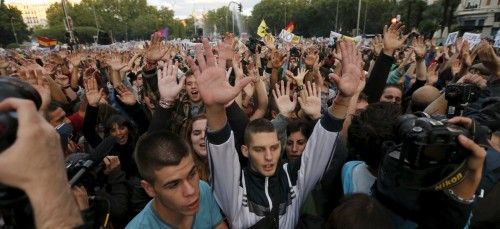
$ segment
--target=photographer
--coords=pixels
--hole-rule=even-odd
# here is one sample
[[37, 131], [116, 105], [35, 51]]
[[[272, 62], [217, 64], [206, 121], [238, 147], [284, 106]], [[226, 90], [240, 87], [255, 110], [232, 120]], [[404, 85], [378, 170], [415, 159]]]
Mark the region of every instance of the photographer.
[[82, 225], [83, 222], [67, 182], [66, 173], [64, 167], [63, 155], [58, 136], [54, 129], [37, 111], [34, 103], [28, 100], [13, 98], [8, 98], [0, 102], [0, 111], [5, 112], [11, 110], [17, 111], [18, 121], [17, 138], [14, 144], [0, 153], [0, 182], [6, 185], [18, 188], [26, 192], [33, 208], [35, 219], [36, 228], [74, 228]]
[[[104, 171], [98, 173], [94, 176], [90, 176], [91, 182], [82, 181], [73, 186], [73, 193], [78, 204], [80, 210], [86, 222], [95, 228], [104, 227], [111, 224], [114, 228], [124, 228], [129, 219], [127, 210], [128, 198], [127, 182], [124, 173], [120, 168], [120, 162], [117, 156], [107, 156], [103, 159]], [[83, 155], [70, 155], [76, 160]], [[87, 179], [82, 177], [82, 180]]]
[[[422, 168], [418, 172], [416, 168], [410, 169], [410, 173], [414, 172], [416, 177], [408, 177], [406, 171], [401, 171], [399, 178], [395, 181], [423, 186], [419, 188], [411, 188], [398, 184], [394, 183], [394, 174], [389, 174], [395, 168], [393, 162], [387, 156], [381, 166], [382, 171], [381, 175], [372, 188], [373, 195], [386, 207], [392, 211], [392, 217], [396, 227], [416, 226], [408, 221], [403, 222], [403, 220], [410, 220], [416, 223], [420, 228], [463, 228], [469, 218], [472, 206], [475, 201], [475, 193], [481, 181], [484, 161], [486, 154], [486, 150], [472, 140], [461, 134], [457, 139], [459, 146], [471, 153], [466, 160], [462, 171], [463, 179], [448, 184], [443, 181], [424, 188], [424, 183], [419, 183], [419, 178], [416, 174], [420, 172]], [[472, 119], [461, 117], [449, 119], [449, 123], [462, 126], [470, 130], [474, 125]], [[456, 173], [452, 173], [450, 176], [446, 177], [446, 182], [450, 180], [452, 175], [455, 177]], [[446, 153], [444, 152], [433, 151], [434, 155]], [[435, 171], [435, 175], [439, 175], [439, 171]], [[421, 159], [419, 163], [425, 163]], [[449, 165], [439, 165], [443, 167]]]

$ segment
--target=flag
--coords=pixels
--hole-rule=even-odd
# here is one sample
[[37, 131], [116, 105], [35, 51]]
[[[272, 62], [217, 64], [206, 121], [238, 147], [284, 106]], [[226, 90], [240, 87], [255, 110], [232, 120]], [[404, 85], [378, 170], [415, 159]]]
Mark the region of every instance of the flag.
[[290, 33], [292, 33], [292, 32], [294, 29], [294, 24], [291, 20], [286, 26], [284, 30], [285, 30]]
[[161, 33], [163, 38], [166, 39], [168, 39], [169, 31], [168, 27], [165, 27], [165, 28], [158, 30], [160, 31], [157, 31]]
[[37, 39], [39, 46], [46, 47], [51, 47], [57, 45], [57, 40], [55, 39], [50, 38], [46, 37], [38, 36]]
[[269, 29], [265, 21], [263, 20], [262, 20], [258, 28], [257, 33], [260, 37], [264, 37], [267, 36], [265, 35], [270, 33]]

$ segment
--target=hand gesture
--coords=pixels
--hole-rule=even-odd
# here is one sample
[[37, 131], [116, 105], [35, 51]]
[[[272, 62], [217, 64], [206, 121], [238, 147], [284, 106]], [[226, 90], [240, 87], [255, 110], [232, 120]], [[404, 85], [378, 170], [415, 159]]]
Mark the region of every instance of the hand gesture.
[[207, 107], [214, 106], [223, 106], [232, 100], [241, 92], [242, 88], [252, 81], [252, 78], [246, 77], [236, 82], [234, 87], [230, 85], [226, 77], [226, 72], [225, 67], [226, 59], [220, 57], [217, 63], [207, 39], [205, 37], [203, 40], [204, 54], [201, 50], [201, 45], [196, 46], [196, 58], [198, 62], [198, 66], [192, 58], [188, 58], [188, 62], [197, 80], [199, 91], [204, 103]]
[[107, 59], [106, 62], [110, 67], [113, 71], [119, 71], [127, 65], [126, 63], [122, 62], [120, 58], [119, 57], [115, 55], [111, 59]]
[[223, 42], [219, 43], [218, 48], [219, 53], [219, 57], [220, 57], [227, 60], [232, 60], [233, 58], [236, 42], [234, 38], [234, 34], [230, 33], [226, 33], [224, 37]]
[[305, 77], [309, 71], [304, 68], [300, 68], [297, 75], [296, 75], [292, 78], [295, 80], [296, 84], [300, 86], [304, 84], [304, 79]]
[[94, 77], [89, 77], [84, 79], [85, 80], [84, 84], [85, 90], [85, 94], [89, 105], [93, 107], [97, 107], [103, 95], [103, 91], [102, 87], [99, 91], [96, 80]]
[[427, 72], [427, 84], [432, 85], [438, 80], [438, 75], [437, 71], [438, 63], [436, 62], [434, 62], [429, 65]]
[[341, 77], [333, 73], [330, 74], [330, 80], [336, 84], [339, 91], [339, 96], [346, 97], [352, 97], [356, 91], [361, 80], [365, 80], [362, 72], [361, 65], [362, 62], [361, 55], [352, 42], [348, 42], [342, 41], [340, 44], [340, 49], [343, 57], [342, 62], [342, 73]]
[[426, 52], [426, 47], [424, 42], [424, 38], [423, 37], [419, 37], [414, 40], [412, 45], [414, 50], [415, 54], [417, 60], [423, 60], [425, 56]]
[[284, 62], [284, 58], [286, 57], [286, 54], [282, 54], [278, 52], [280, 51], [274, 50], [271, 55], [271, 59], [270, 60], [271, 66], [273, 69], [277, 69], [281, 67], [282, 66]]
[[154, 62], [155, 63], [161, 59], [168, 51], [166, 47], [161, 44], [162, 36], [160, 32], [155, 32], [152, 36], [151, 42], [149, 46], [147, 47], [145, 57], [147, 62], [153, 63]]
[[286, 117], [291, 117], [291, 115], [295, 109], [297, 102], [297, 95], [294, 91], [293, 96], [291, 101], [290, 96], [290, 81], [289, 83], [288, 81], [285, 89], [284, 82], [285, 81], [281, 81], [280, 85], [276, 84], [275, 88], [273, 91], [273, 95], [274, 99], [280, 113]]
[[3, 58], [0, 58], [0, 69], [6, 69], [10, 64], [8, 60]]
[[103, 172], [104, 174], [109, 175], [111, 172], [120, 168], [120, 164], [121, 164], [119, 159], [118, 156], [107, 156], [103, 159], [104, 165], [105, 163], [105, 168]]
[[43, 110], [47, 108], [51, 101], [51, 93], [50, 89], [49, 84], [46, 77], [50, 77], [43, 73], [42, 69], [35, 69], [34, 72], [36, 80], [36, 82], [33, 86], [37, 91], [40, 95], [42, 99], [42, 104], [40, 110]]
[[482, 64], [487, 68], [494, 74], [499, 75], [500, 73], [500, 57], [496, 55], [492, 45], [485, 41], [481, 41], [477, 48], [478, 57], [479, 57]]
[[481, 89], [485, 89], [487, 85], [487, 81], [482, 77], [476, 74], [468, 74], [466, 75], [465, 75], [458, 80], [457, 83], [467, 83], [474, 84], [481, 88]]
[[161, 98], [170, 101], [174, 101], [181, 90], [184, 86], [185, 80], [185, 75], [177, 81], [178, 63], [176, 62], [175, 64], [171, 64], [165, 65], [158, 69], [158, 85], [159, 91]]
[[79, 53], [77, 54], [70, 54], [68, 58], [66, 59], [69, 61], [73, 68], [75, 68], [79, 66], [82, 59], [82, 55]]
[[395, 50], [399, 49], [404, 43], [408, 35], [401, 35], [404, 30], [404, 25], [400, 22], [396, 22], [387, 27], [387, 25], [384, 26], [383, 39], [383, 49], [385, 54], [389, 56], [392, 56]]
[[86, 187], [80, 186], [73, 186], [72, 189], [73, 196], [77, 204], [80, 211], [81, 211], [85, 210], [89, 208], [89, 197], [85, 188]]
[[321, 115], [321, 90], [317, 90], [316, 85], [314, 82], [311, 87], [311, 81], [307, 81], [307, 90], [302, 90], [300, 95], [298, 99], [298, 101], [304, 113], [313, 119], [319, 119]]
[[472, 64], [472, 59], [469, 51], [469, 47], [470, 47], [468, 42], [464, 40], [463, 43], [462, 47], [460, 51], [459, 57], [461, 61], [462, 67], [464, 67], [469, 68]]
[[131, 89], [122, 84], [121, 84], [114, 88], [117, 93], [116, 95], [119, 100], [125, 104], [131, 106], [135, 105], [137, 102], [137, 101]]

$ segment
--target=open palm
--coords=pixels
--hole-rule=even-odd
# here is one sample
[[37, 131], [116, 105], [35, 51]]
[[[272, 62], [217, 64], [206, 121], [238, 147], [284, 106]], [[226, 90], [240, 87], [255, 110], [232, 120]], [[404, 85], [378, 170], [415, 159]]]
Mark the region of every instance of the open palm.
[[339, 91], [341, 96], [346, 97], [352, 97], [355, 93], [361, 80], [362, 80], [363, 76], [361, 69], [361, 64], [362, 62], [361, 55], [352, 42], [341, 42], [340, 44], [341, 52], [343, 57], [342, 62], [342, 73], [341, 77], [335, 74], [330, 74], [331, 79], [335, 82]]
[[160, 95], [162, 99], [166, 99], [171, 101], [175, 99], [184, 86], [185, 80], [185, 76], [182, 76], [177, 83], [178, 62], [174, 65], [170, 64], [167, 66], [163, 66], [163, 69], [158, 69], [158, 86]]
[[[198, 65], [194, 63], [194, 60], [188, 59], [189, 64], [197, 77], [198, 89], [205, 105], [209, 106], [218, 105], [223, 106], [232, 100], [241, 92], [242, 88], [252, 81], [252, 77], [245, 77], [237, 82], [236, 82], [234, 87], [230, 85], [227, 79], [225, 67], [226, 60], [223, 58], [219, 58], [219, 62], [217, 63], [207, 39], [203, 39], [204, 56], [197, 54]], [[197, 52], [201, 50], [201, 47], [197, 47]]]

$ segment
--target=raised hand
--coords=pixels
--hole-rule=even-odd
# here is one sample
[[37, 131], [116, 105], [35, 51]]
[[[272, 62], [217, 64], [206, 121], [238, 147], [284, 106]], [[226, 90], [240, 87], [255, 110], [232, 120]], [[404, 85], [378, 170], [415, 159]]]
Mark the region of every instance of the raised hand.
[[112, 59], [107, 59], [106, 62], [110, 67], [113, 71], [119, 71], [127, 65], [126, 63], [122, 62], [122, 60], [116, 55], [111, 58]]
[[236, 44], [236, 42], [232, 33], [226, 33], [224, 37], [223, 42], [219, 43], [218, 48], [219, 53], [219, 57], [220, 57], [227, 60], [232, 60], [233, 58], [234, 52], [234, 48]]
[[103, 160], [103, 161], [105, 165], [105, 169], [103, 172], [104, 174], [109, 175], [111, 172], [120, 168], [120, 164], [121, 164], [119, 159], [118, 156], [106, 156]]
[[280, 68], [283, 64], [286, 56], [285, 54], [281, 54], [278, 50], [273, 50], [272, 54], [271, 52], [271, 56], [270, 63], [272, 68], [276, 69]]
[[168, 101], [174, 101], [181, 90], [184, 86], [185, 80], [185, 75], [177, 81], [178, 64], [177, 62], [174, 64], [163, 65], [163, 67], [158, 69], [158, 86], [161, 99], [164, 99]]
[[309, 71], [304, 68], [300, 68], [297, 75], [293, 76], [293, 78], [298, 86], [304, 85], [304, 79], [307, 74]]
[[361, 66], [362, 60], [361, 55], [352, 42], [348, 42], [342, 41], [340, 44], [340, 49], [343, 57], [342, 60], [342, 72], [340, 77], [332, 72], [330, 75], [330, 80], [336, 84], [339, 91], [339, 96], [344, 97], [352, 97], [355, 93], [361, 80], [365, 80], [362, 71]]
[[383, 53], [389, 56], [392, 56], [395, 50], [399, 49], [404, 43], [408, 35], [402, 35], [405, 26], [400, 22], [396, 22], [387, 27], [387, 25], [384, 26], [383, 39]]
[[318, 90], [315, 83], [312, 83], [312, 86], [310, 81], [308, 81], [307, 84], [306, 90], [302, 90], [298, 99], [298, 101], [304, 113], [313, 119], [319, 119], [321, 115], [321, 90]]
[[0, 69], [4, 69], [8, 67], [9, 65], [9, 61], [7, 59], [1, 58], [0, 59]]
[[69, 61], [73, 68], [75, 68], [79, 66], [83, 57], [82, 54], [78, 53], [76, 54], [70, 54], [67, 59]]
[[199, 65], [195, 64], [193, 59], [188, 58], [188, 63], [196, 76], [200, 94], [204, 102], [207, 107], [214, 106], [219, 106], [224, 107], [224, 105], [231, 101], [241, 92], [242, 88], [252, 81], [252, 77], [245, 77], [237, 82], [234, 87], [230, 85], [226, 77], [226, 72], [225, 67], [226, 59], [222, 58], [217, 62], [213, 54], [212, 50], [206, 38], [203, 41], [204, 54], [201, 51], [201, 46], [196, 46], [196, 58]]
[[433, 85], [438, 79], [438, 75], [437, 71], [438, 63], [436, 62], [434, 62], [430, 64], [427, 70], [427, 84], [429, 85]]
[[151, 63], [155, 63], [160, 60], [161, 60], [164, 55], [168, 52], [167, 48], [161, 44], [162, 37], [161, 33], [157, 32], [155, 32], [152, 36], [151, 42], [149, 46], [147, 47], [145, 57], [147, 62]]
[[273, 91], [273, 95], [276, 104], [280, 113], [286, 117], [291, 117], [292, 114], [295, 109], [297, 102], [297, 95], [294, 91], [293, 96], [291, 101], [290, 96], [290, 82], [287, 82], [286, 87], [286, 89], [284, 85], [284, 81], [281, 81], [279, 86], [277, 83], [276, 86], [274, 90]]
[[40, 95], [42, 99], [42, 104], [40, 108], [41, 111], [43, 111], [47, 108], [51, 101], [51, 93], [50, 89], [49, 84], [46, 77], [51, 77], [44, 74], [42, 69], [35, 69], [34, 72], [36, 80], [36, 82], [33, 86], [37, 91]]
[[[102, 87], [99, 91], [96, 80], [94, 77], [86, 77], [84, 80], [85, 94], [89, 105], [95, 107], [97, 107], [102, 97], [102, 93], [103, 91]], [[89, 70], [88, 68], [87, 71]]]
[[426, 47], [424, 42], [424, 38], [423, 37], [419, 37], [414, 40], [412, 45], [413, 47], [414, 53], [415, 51], [415, 56], [417, 60], [423, 60], [425, 57], [426, 51]]
[[478, 57], [479, 57], [482, 64], [486, 67], [494, 74], [499, 77], [500, 73], [500, 56], [496, 55], [492, 45], [485, 41], [481, 41], [483, 42], [480, 42], [477, 48]]
[[121, 84], [114, 88], [117, 93], [117, 95], [116, 95], [119, 100], [125, 104], [131, 106], [135, 105], [137, 102], [137, 101], [134, 94], [131, 89], [122, 84]]

